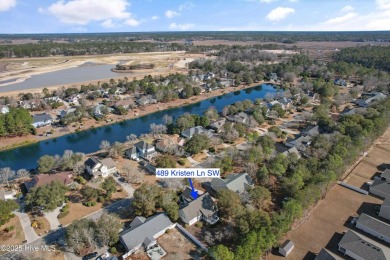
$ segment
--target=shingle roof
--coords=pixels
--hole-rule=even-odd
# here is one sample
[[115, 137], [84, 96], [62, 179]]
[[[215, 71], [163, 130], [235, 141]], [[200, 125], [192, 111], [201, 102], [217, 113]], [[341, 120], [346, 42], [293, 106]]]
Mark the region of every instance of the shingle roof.
[[390, 181], [390, 169], [386, 169], [381, 175], [381, 178], [383, 178], [389, 181]]
[[46, 122], [52, 120], [52, 117], [48, 114], [45, 113], [41, 114], [37, 114], [32, 116], [33, 118], [33, 123], [44, 122]]
[[224, 188], [226, 188], [235, 192], [239, 192], [239, 193], [243, 192], [253, 185], [253, 181], [251, 177], [246, 173], [240, 174], [242, 173], [239, 173], [235, 174], [230, 174], [224, 179], [220, 179], [216, 178], [212, 179], [211, 183], [211, 187], [215, 190], [218, 191]]
[[89, 157], [85, 163], [85, 165], [92, 169], [93, 168], [98, 164], [100, 163], [98, 159], [95, 157], [91, 157], [90, 159]]
[[147, 218], [143, 224], [134, 227], [123, 231], [120, 234], [121, 240], [124, 244], [127, 249], [131, 250], [144, 242], [146, 238], [152, 238], [162, 231], [174, 224], [169, 220], [169, 219], [165, 213], [161, 213], [148, 218]]
[[191, 138], [194, 134], [201, 134], [205, 133], [207, 134], [208, 132], [204, 127], [200, 126], [195, 126], [197, 127], [188, 128], [190, 129], [186, 129], [180, 133], [182, 134], [180, 135], [184, 135], [183, 136]]
[[318, 135], [319, 133], [319, 126], [317, 125], [315, 126], [310, 126], [305, 129], [302, 133], [306, 135], [313, 136], [311, 137]]
[[281, 249], [282, 248], [286, 251], [292, 250], [290, 249], [294, 247], [294, 243], [290, 240], [287, 240], [281, 245]]
[[65, 185], [67, 185], [73, 182], [72, 177], [72, 173], [70, 172], [60, 172], [62, 173], [50, 174], [40, 174], [36, 176], [31, 180], [29, 181], [24, 183], [25, 186], [28, 191], [32, 188], [37, 187], [43, 186], [44, 185], [49, 184], [54, 181], [58, 181], [64, 184]]
[[375, 259], [376, 260], [387, 260], [386, 255], [383, 250], [385, 250], [388, 254], [388, 249], [372, 240], [360, 234], [358, 234], [351, 230], [348, 230], [343, 237], [339, 243], [339, 247], [343, 248], [364, 259], [369, 260]]
[[373, 183], [372, 183], [370, 187], [370, 192], [372, 188], [378, 191], [387, 195], [388, 196], [390, 196], [390, 182], [388, 181], [381, 180], [379, 179], [375, 179]]
[[382, 203], [381, 207], [390, 207], [390, 197], [386, 197], [388, 198], [385, 198], [383, 203]]
[[183, 221], [187, 223], [191, 220], [202, 214], [206, 217], [211, 217], [217, 210], [216, 206], [210, 195], [206, 192], [198, 197], [197, 199], [192, 201], [185, 207], [179, 210], [183, 212], [184, 217]]
[[100, 162], [104, 165], [109, 169], [115, 168], [116, 167], [116, 163], [111, 159], [113, 158], [105, 158], [100, 161]]
[[133, 145], [137, 148], [142, 151], [145, 151], [154, 147], [150, 144], [144, 141], [141, 141]]
[[344, 259], [340, 257], [335, 254], [334, 254], [323, 248], [322, 248], [320, 252], [318, 254], [314, 260], [339, 260]]
[[389, 225], [385, 223], [366, 214], [362, 213], [359, 217], [356, 223], [364, 226], [384, 236], [389, 237], [390, 237], [390, 225]]

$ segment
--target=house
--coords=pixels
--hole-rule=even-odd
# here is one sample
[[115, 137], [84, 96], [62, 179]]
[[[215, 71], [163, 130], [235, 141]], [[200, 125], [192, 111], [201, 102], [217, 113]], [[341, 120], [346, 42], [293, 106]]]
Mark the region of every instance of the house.
[[98, 104], [94, 107], [93, 112], [94, 116], [96, 117], [100, 117], [104, 115], [103, 110], [105, 107], [106, 109], [106, 106], [102, 104]]
[[44, 101], [47, 103], [59, 102], [63, 102], [63, 101], [60, 97], [56, 96], [52, 96], [54, 97], [50, 97], [44, 98]]
[[390, 181], [390, 169], [386, 169], [381, 175], [380, 177], [384, 180], [389, 181]]
[[0, 198], [1, 200], [5, 200], [14, 199], [14, 195], [16, 195], [17, 194], [15, 190], [0, 190]]
[[266, 104], [269, 109], [270, 109], [276, 105], [278, 104], [281, 105], [281, 104], [278, 100], [274, 100], [270, 102], [269, 102]]
[[346, 86], [347, 84], [346, 80], [339, 78], [338, 78], [334, 80], [334, 85], [342, 86]]
[[152, 104], [157, 103], [157, 100], [152, 97], [151, 95], [146, 95], [148, 96], [143, 96], [136, 101], [139, 104], [137, 105], [143, 106], [148, 104]]
[[126, 109], [135, 108], [136, 106], [136, 104], [134, 100], [132, 99], [126, 99], [118, 101], [113, 105], [114, 107], [114, 108], [118, 109], [118, 107], [122, 106]]
[[279, 248], [278, 252], [285, 257], [286, 257], [291, 253], [294, 248], [294, 243], [290, 240], [286, 240]]
[[279, 104], [281, 104], [281, 106], [283, 110], [287, 110], [291, 108], [293, 103], [293, 101], [291, 99], [284, 97], [278, 100]]
[[359, 217], [356, 222], [356, 227], [361, 230], [375, 237], [388, 243], [390, 243], [390, 225], [387, 224], [381, 221], [366, 214], [362, 213]]
[[240, 193], [242, 193], [249, 190], [253, 188], [254, 184], [253, 180], [252, 179], [248, 174], [249, 173], [237, 173], [235, 174], [230, 174], [224, 179], [217, 178], [213, 178], [210, 184], [212, 189], [217, 192], [221, 191], [223, 189], [228, 189], [235, 192]]
[[37, 99], [33, 100], [27, 100], [19, 101], [18, 104], [19, 102], [19, 107], [26, 109], [35, 109], [39, 107], [41, 103], [41, 100]]
[[202, 219], [210, 224], [215, 224], [219, 219], [217, 215], [217, 208], [215, 204], [210, 195], [206, 192], [201, 195], [196, 199], [190, 202], [184, 207], [179, 210], [179, 215], [183, 222], [189, 225], [192, 225]]
[[142, 158], [144, 159], [149, 160], [155, 156], [157, 155], [157, 153], [154, 146], [144, 141], [139, 141], [141, 142], [136, 143], [133, 147], [125, 151], [126, 156], [129, 158], [135, 160], [139, 160], [137, 159]]
[[156, 150], [157, 150], [161, 152], [166, 152], [170, 151], [175, 148], [175, 147], [184, 145], [184, 140], [181, 138], [177, 136], [169, 136], [169, 137], [162, 139], [157, 140], [156, 145], [155, 143]]
[[309, 136], [313, 137], [318, 135], [320, 134], [319, 127], [320, 126], [316, 125], [314, 126], [309, 126], [304, 130], [302, 132], [303, 135]]
[[181, 132], [181, 135], [186, 138], [193, 138], [191, 137], [195, 134], [204, 134], [209, 137], [211, 137], [213, 133], [211, 130], [208, 130], [201, 126], [196, 126], [185, 130]]
[[104, 178], [108, 176], [113, 173], [117, 172], [116, 165], [114, 161], [110, 158], [106, 158], [101, 160], [96, 157], [92, 157], [88, 159], [87, 159], [84, 164], [85, 164], [86, 170], [89, 174], [95, 178], [99, 176], [101, 176]]
[[59, 118], [61, 119], [68, 115], [68, 114], [72, 113], [77, 109], [73, 108], [70, 108], [72, 109], [65, 110], [61, 110], [58, 115]]
[[61, 173], [49, 174], [40, 174], [35, 176], [34, 178], [29, 181], [24, 183], [24, 185], [28, 193], [32, 188], [38, 187], [49, 184], [54, 181], [62, 182], [65, 186], [69, 186], [74, 183], [72, 178], [73, 178], [72, 172], [59, 172]]
[[345, 116], [353, 115], [358, 114], [363, 115], [366, 111], [366, 109], [364, 108], [355, 108], [349, 109], [351, 108], [345, 108], [340, 114], [340, 115]]
[[388, 96], [380, 92], [374, 92], [370, 93], [366, 93], [361, 96], [363, 96], [366, 98], [357, 99], [355, 102], [358, 106], [363, 107], [367, 107], [372, 103], [376, 101], [379, 101], [384, 99]]
[[214, 78], [215, 76], [215, 74], [211, 72], [209, 72], [205, 74], [203, 78], [204, 81], [210, 80]]
[[286, 146], [289, 147], [295, 147], [299, 150], [297, 151], [303, 152], [311, 143], [312, 137], [308, 135], [306, 136], [301, 136], [294, 140], [291, 140], [289, 137], [285, 143]]
[[0, 113], [2, 114], [6, 114], [10, 112], [8, 111], [10, 111], [8, 106], [6, 105], [0, 105]]
[[131, 255], [142, 247], [147, 250], [156, 245], [157, 243], [156, 239], [165, 233], [169, 229], [173, 229], [177, 224], [173, 224], [165, 213], [160, 213], [153, 216], [146, 218], [140, 216], [135, 218], [130, 224], [130, 228], [123, 231], [119, 234], [119, 239], [121, 243], [127, 251], [122, 257], [124, 259]]
[[301, 159], [301, 155], [300, 153], [296, 147], [293, 147], [288, 149], [282, 153], [283, 155], [288, 156], [290, 154], [295, 154], [299, 160], [300, 157]]
[[386, 181], [379, 179], [375, 179], [373, 183], [370, 185], [369, 192], [384, 199], [388, 197], [390, 197], [390, 181]]
[[77, 101], [81, 98], [80, 94], [74, 94], [70, 95], [71, 96], [65, 98], [64, 100], [69, 103], [74, 103], [79, 102]]
[[224, 126], [226, 122], [226, 119], [225, 118], [221, 118], [221, 119], [214, 121], [210, 123], [209, 128], [210, 128], [216, 132], [217, 132], [217, 133], [222, 131]]
[[226, 79], [228, 80], [223, 80], [219, 81], [219, 84], [223, 87], [230, 87], [234, 85], [234, 80], [232, 80]]
[[379, 215], [381, 217], [385, 219], [390, 220], [390, 197], [386, 197], [380, 208]]
[[269, 73], [269, 79], [272, 80], [277, 81], [278, 79], [278, 77], [276, 73]]
[[351, 257], [352, 259], [367, 260], [386, 260], [390, 253], [390, 249], [363, 235], [356, 233], [352, 230], [348, 230], [344, 235], [338, 245], [338, 250], [345, 255]]
[[52, 119], [51, 115], [44, 113], [40, 114], [36, 114], [31, 117], [33, 117], [33, 121], [32, 125], [36, 128], [45, 126], [50, 125], [53, 121], [53, 117]]
[[331, 252], [324, 248], [322, 248], [314, 260], [340, 260], [344, 259], [335, 254]]
[[242, 112], [240, 112], [236, 114], [231, 116], [226, 116], [226, 118], [230, 121], [243, 124], [246, 125], [250, 125], [251, 123], [250, 117], [246, 113]]

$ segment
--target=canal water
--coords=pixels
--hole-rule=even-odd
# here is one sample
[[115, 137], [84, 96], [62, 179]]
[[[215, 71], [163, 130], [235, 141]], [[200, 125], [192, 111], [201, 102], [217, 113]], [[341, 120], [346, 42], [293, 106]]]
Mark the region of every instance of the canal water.
[[163, 123], [162, 117], [166, 114], [171, 116], [175, 119], [184, 113], [201, 114], [211, 106], [214, 106], [219, 112], [226, 106], [233, 103], [247, 99], [254, 101], [257, 98], [264, 98], [267, 93], [276, 94], [278, 90], [269, 85], [263, 84], [263, 85], [230, 93], [193, 104], [157, 112], [111, 125], [87, 130], [40, 142], [6, 151], [0, 152], [0, 168], [6, 167], [10, 167], [15, 170], [22, 168], [31, 169], [36, 167], [38, 159], [44, 155], [62, 155], [65, 150], [72, 150], [76, 152], [90, 153], [97, 150], [102, 140], [107, 140], [111, 143], [118, 141], [123, 143], [130, 134], [135, 134], [138, 136], [150, 132], [150, 124], [154, 123], [157, 124]]
[[102, 64], [86, 63], [82, 65], [77, 67], [57, 71], [34, 75], [22, 82], [16, 83], [11, 82], [18, 79], [13, 79], [5, 81], [0, 82], [0, 84], [8, 83], [12, 83], [4, 86], [0, 86], [0, 93], [3, 92], [21, 90], [25, 91], [29, 89], [49, 87], [52, 86], [63, 85], [81, 82], [93, 81], [98, 80], [121, 77], [129, 77], [135, 74], [130, 72], [126, 73], [115, 73], [110, 70], [116, 66], [113, 64]]

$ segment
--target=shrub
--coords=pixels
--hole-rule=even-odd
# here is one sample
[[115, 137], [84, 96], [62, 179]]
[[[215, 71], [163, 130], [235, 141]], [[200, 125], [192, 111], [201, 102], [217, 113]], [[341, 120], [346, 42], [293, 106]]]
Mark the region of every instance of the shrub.
[[214, 147], [210, 147], [209, 150], [209, 152], [214, 153], [216, 152], [214, 151], [216, 151]]
[[6, 232], [10, 232], [10, 231], [14, 230], [15, 227], [14, 226], [10, 226], [6, 228], [5, 229]]
[[111, 247], [110, 249], [110, 253], [115, 254], [117, 253], [117, 249], [115, 247]]
[[93, 202], [90, 202], [91, 207], [92, 206], [95, 206], [97, 204], [94, 200]]
[[203, 223], [202, 222], [198, 222], [194, 225], [199, 228], [203, 227]]
[[188, 224], [184, 224], [184, 228], [188, 229], [187, 228], [190, 226]]
[[181, 166], [185, 165], [185, 161], [186, 163], [185, 159], [180, 159], [176, 162], [178, 162], [178, 164], [183, 165]]
[[85, 184], [86, 182], [86, 181], [82, 176], [78, 176], [77, 178], [76, 176], [76, 181], [81, 184]]
[[98, 202], [103, 203], [104, 203], [105, 199], [104, 197], [100, 196], [99, 196], [97, 200]]
[[57, 215], [57, 219], [58, 217], [59, 219], [64, 217], [70, 213], [69, 211], [63, 211], [65, 212], [60, 212], [58, 216]]

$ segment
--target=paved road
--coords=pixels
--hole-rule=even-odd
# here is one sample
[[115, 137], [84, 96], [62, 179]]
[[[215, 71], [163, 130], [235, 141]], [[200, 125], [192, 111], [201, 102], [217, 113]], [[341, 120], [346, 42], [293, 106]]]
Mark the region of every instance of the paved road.
[[[45, 245], [51, 245], [57, 243], [61, 245], [65, 240], [65, 228], [59, 228], [45, 236], [40, 238], [36, 234], [37, 238], [32, 240], [28, 240], [27, 246], [37, 246], [39, 247]], [[90, 219], [95, 220], [99, 218], [103, 213], [103, 212], [114, 213], [121, 211], [123, 209], [130, 208], [131, 204], [131, 198], [127, 198], [122, 200], [121, 200], [112, 204], [105, 208], [84, 217]], [[65, 259], [71, 260], [82, 259], [76, 256], [71, 250], [60, 246], [61, 251], [65, 252]], [[19, 255], [27, 252], [10, 252], [0, 256], [0, 260], [11, 260], [15, 259], [15, 256]], [[23, 223], [21, 220], [22, 225], [23, 227]], [[100, 249], [98, 252], [102, 251]], [[28, 225], [31, 227], [31, 224]]]
[[38, 236], [33, 228], [32, 226], [31, 228], [31, 222], [29, 216], [25, 213], [21, 211], [15, 211], [14, 214], [19, 218], [23, 231], [25, 235], [25, 241], [26, 239], [28, 243], [33, 241], [39, 239], [39, 236]]

